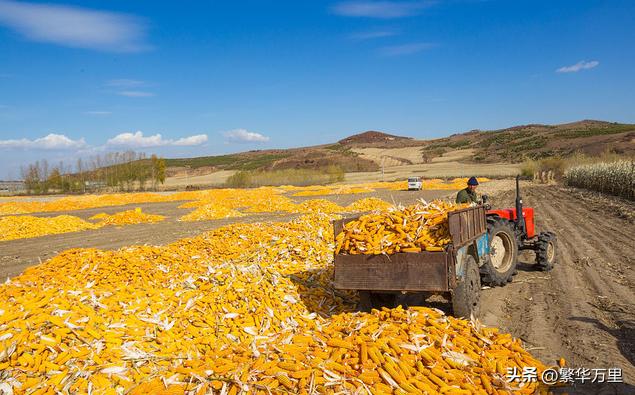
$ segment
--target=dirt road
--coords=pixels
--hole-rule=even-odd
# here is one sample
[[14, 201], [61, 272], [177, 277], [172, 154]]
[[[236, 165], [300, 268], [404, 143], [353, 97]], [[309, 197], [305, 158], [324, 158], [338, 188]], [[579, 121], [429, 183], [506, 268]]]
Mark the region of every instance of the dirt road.
[[[484, 323], [500, 327], [525, 341], [529, 349], [544, 362], [553, 363], [559, 357], [565, 357], [571, 368], [622, 368], [625, 384], [576, 387], [569, 393], [600, 394], [618, 394], [635, 393], [635, 294], [634, 251], [635, 225], [634, 221], [635, 204], [618, 199], [600, 197], [596, 194], [554, 186], [532, 186], [523, 190], [525, 206], [535, 207], [538, 229], [554, 231], [558, 236], [558, 266], [549, 273], [535, 272], [530, 264], [522, 264], [512, 283], [506, 286], [485, 290], [482, 297]], [[509, 191], [492, 197], [494, 206], [508, 206], [513, 203], [514, 195]], [[534, 256], [530, 253], [521, 257], [524, 262], [531, 263]]]

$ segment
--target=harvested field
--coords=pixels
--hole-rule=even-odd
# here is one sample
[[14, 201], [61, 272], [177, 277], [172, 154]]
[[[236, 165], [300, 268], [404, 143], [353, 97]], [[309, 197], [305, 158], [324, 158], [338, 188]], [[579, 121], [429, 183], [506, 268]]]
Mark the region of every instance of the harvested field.
[[[353, 312], [356, 294], [332, 289], [332, 220], [340, 216], [317, 212], [299, 217], [292, 221], [229, 225], [214, 231], [163, 246], [132, 246], [113, 251], [83, 248], [68, 250], [44, 263], [28, 269], [0, 287], [0, 336], [3, 341], [0, 367], [8, 388], [15, 392], [54, 391], [145, 394], [166, 390], [170, 393], [267, 393], [395, 392], [443, 392], [456, 386], [473, 393], [479, 388], [491, 393], [494, 388], [512, 388], [499, 378], [509, 366], [534, 366], [541, 373], [546, 367], [524, 350], [519, 340], [494, 328], [483, 328], [469, 321], [445, 316], [442, 312], [425, 307], [376, 311], [370, 314]], [[326, 200], [304, 200], [304, 204], [332, 210], [336, 203]], [[524, 383], [518, 393], [533, 392], [538, 383]]]
[[[552, 272], [545, 273], [532, 270], [532, 254], [523, 255], [519, 272], [508, 286], [484, 289], [482, 299], [482, 322], [507, 332], [523, 341], [526, 349], [545, 364], [553, 364], [559, 357], [565, 357], [568, 366], [576, 368], [622, 368], [625, 384], [589, 385], [562, 390], [578, 394], [627, 394], [635, 391], [635, 321], [635, 280], [632, 251], [635, 228], [635, 203], [626, 200], [558, 186], [543, 186], [522, 182], [525, 205], [536, 208], [537, 229], [550, 229], [558, 234], [559, 249], [558, 264]], [[163, 245], [232, 223], [249, 223], [267, 221], [290, 221], [302, 215], [295, 213], [247, 213], [245, 217], [181, 223], [178, 218], [190, 212], [193, 208], [177, 208], [183, 201], [138, 204], [71, 211], [73, 215], [85, 220], [99, 212], [114, 213], [141, 207], [144, 213], [162, 215], [167, 218], [161, 223], [128, 225], [120, 228], [111, 227], [37, 238], [0, 242], [0, 275], [14, 277], [28, 268], [69, 248], [88, 247], [111, 250], [135, 244]], [[451, 191], [430, 191], [414, 192], [377, 190], [373, 192], [348, 195], [331, 195], [322, 197], [344, 208], [362, 198], [377, 197], [390, 202], [409, 204], [420, 198], [431, 199], [455, 193]], [[513, 206], [513, 182], [509, 180], [495, 180], [480, 187], [479, 192], [487, 193], [495, 207]], [[296, 203], [312, 200], [314, 196], [294, 197], [291, 190], [287, 195]], [[37, 216], [55, 216], [69, 212], [47, 212]], [[406, 319], [402, 313], [396, 313], [395, 320]]]
[[[558, 235], [559, 254], [557, 268], [547, 273], [533, 271], [530, 264], [522, 265], [513, 281], [506, 286], [485, 290], [481, 302], [483, 307], [482, 314], [484, 323], [502, 328], [523, 339], [541, 360], [546, 362], [563, 355], [572, 367], [603, 368], [618, 367], [623, 369], [625, 384], [589, 386], [575, 389], [574, 394], [635, 394], [635, 279], [633, 250], [635, 230], [635, 203], [621, 199], [602, 196], [595, 193], [555, 186], [540, 186], [528, 184], [523, 186], [524, 205], [536, 208], [537, 229], [550, 229]], [[512, 206], [514, 197], [512, 190], [492, 196], [493, 206]], [[528, 254], [523, 261], [533, 262], [533, 254]]]

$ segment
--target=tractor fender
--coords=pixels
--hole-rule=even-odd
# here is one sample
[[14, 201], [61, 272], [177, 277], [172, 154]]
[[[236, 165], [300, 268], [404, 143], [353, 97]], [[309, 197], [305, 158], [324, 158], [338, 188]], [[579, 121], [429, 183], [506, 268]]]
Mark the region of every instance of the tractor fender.
[[454, 256], [455, 264], [455, 271], [456, 281], [458, 282], [462, 281], [465, 276], [466, 268], [464, 263], [464, 259], [467, 254], [468, 256], [468, 249], [471, 245], [466, 245], [455, 251], [455, 258]]
[[472, 256], [480, 268], [483, 265], [489, 254], [488, 234], [486, 232], [475, 240], [468, 244], [467, 244], [455, 251], [455, 272], [457, 281], [462, 280], [465, 275], [466, 268], [465, 267], [464, 261], [467, 255]]
[[477, 238], [474, 242], [475, 249], [476, 253], [475, 255], [475, 259], [479, 267], [483, 264], [489, 255], [489, 237], [488, 233], [484, 233], [484, 234]]

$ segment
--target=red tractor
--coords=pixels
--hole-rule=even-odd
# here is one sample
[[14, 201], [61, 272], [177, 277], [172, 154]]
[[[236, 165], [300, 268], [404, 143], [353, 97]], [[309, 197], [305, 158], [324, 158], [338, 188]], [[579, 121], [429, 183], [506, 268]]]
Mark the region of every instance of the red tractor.
[[[487, 202], [487, 196], [483, 196], [483, 203], [487, 209], [486, 216], [489, 247], [489, 257], [479, 269], [482, 282], [487, 284], [501, 286], [512, 280], [512, 276], [516, 273], [517, 259], [520, 250], [533, 250], [535, 254], [535, 264], [541, 271], [548, 271], [553, 268], [556, 258], [556, 235], [552, 232], [542, 232], [536, 235], [534, 223], [534, 208], [524, 208], [519, 186], [519, 177], [516, 177], [516, 194], [515, 207], [506, 209], [492, 209]], [[521, 212], [521, 216], [516, 215]]]
[[[519, 250], [535, 250], [537, 266], [542, 270], [552, 270], [556, 256], [556, 236], [550, 232], [535, 234], [533, 208], [522, 208], [518, 177], [516, 183], [516, 206], [511, 209], [492, 210], [485, 195], [481, 204], [448, 213], [448, 229], [452, 242], [441, 251], [401, 252], [390, 254], [334, 254], [334, 285], [336, 289], [359, 291], [359, 309], [369, 312], [372, 307], [406, 305], [421, 305], [430, 295], [441, 295], [451, 302], [454, 314], [459, 317], [479, 316], [481, 283], [497, 286], [504, 285], [511, 280], [516, 271]], [[359, 217], [351, 217], [334, 222], [334, 237], [342, 232], [346, 223]]]

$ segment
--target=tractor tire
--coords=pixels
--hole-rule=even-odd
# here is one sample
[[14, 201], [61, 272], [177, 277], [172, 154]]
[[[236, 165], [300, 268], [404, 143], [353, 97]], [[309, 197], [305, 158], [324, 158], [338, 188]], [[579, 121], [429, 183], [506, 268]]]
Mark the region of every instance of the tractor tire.
[[490, 252], [488, 257], [480, 268], [481, 279], [483, 283], [492, 286], [501, 286], [512, 280], [512, 276], [516, 274], [516, 270], [518, 254], [518, 246], [515, 233], [512, 225], [509, 221], [502, 219], [492, 219], [488, 221], [487, 228]]
[[544, 271], [548, 271], [552, 270], [556, 262], [556, 247], [557, 239], [555, 234], [551, 232], [543, 232], [538, 235], [538, 240], [536, 241], [535, 252], [536, 258], [535, 263], [538, 270]]
[[458, 281], [452, 295], [452, 305], [455, 318], [462, 317], [469, 319], [472, 317], [477, 318], [480, 311], [480, 303], [481, 281], [478, 265], [475, 260], [470, 254], [464, 258], [465, 274], [462, 280]]

